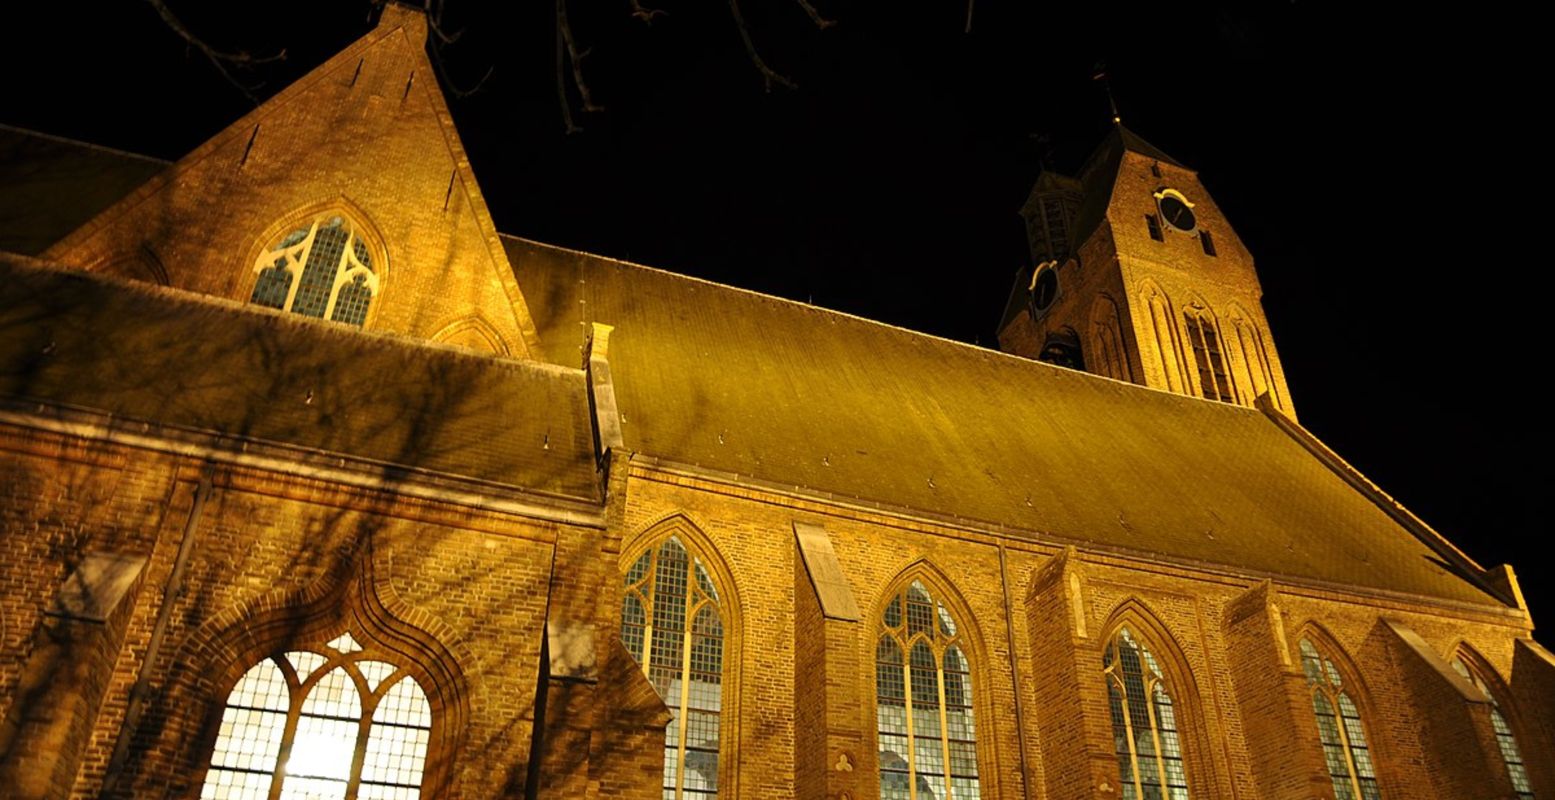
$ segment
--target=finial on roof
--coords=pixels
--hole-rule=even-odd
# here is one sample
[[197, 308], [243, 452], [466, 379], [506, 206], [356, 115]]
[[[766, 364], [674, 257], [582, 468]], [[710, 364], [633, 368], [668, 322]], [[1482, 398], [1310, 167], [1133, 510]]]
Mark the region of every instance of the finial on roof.
[[1106, 71], [1105, 62], [1098, 62], [1095, 68], [1094, 80], [1101, 82], [1107, 97], [1111, 114], [1111, 119], [1114, 125], [1121, 125], [1121, 117], [1113, 94], [1111, 90], [1109, 78]]

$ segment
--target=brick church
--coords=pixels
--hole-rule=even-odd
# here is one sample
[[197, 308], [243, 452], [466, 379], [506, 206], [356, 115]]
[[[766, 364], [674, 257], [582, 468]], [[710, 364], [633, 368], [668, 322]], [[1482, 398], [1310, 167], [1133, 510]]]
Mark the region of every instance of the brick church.
[[18, 798], [826, 798], [830, 800], [1555, 798], [1555, 656], [1540, 646], [1511, 568], [1477, 564], [1298, 425], [1250, 255], [1191, 169], [1118, 125], [1076, 175], [1043, 174], [1023, 210], [1033, 256], [1006, 304], [997, 352], [655, 269], [503, 235], [495, 229], [426, 54], [426, 20], [391, 3], [374, 30], [183, 158], [168, 164], [13, 129], [0, 129], [6, 208], [0, 264], [0, 795]]

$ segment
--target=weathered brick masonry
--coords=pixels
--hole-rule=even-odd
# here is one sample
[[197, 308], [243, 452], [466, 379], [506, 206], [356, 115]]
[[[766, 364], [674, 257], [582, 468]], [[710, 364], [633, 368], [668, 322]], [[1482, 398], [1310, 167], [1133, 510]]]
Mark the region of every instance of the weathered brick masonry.
[[[1193, 172], [1120, 127], [1078, 178], [1046, 177], [1027, 206], [1036, 248], [1068, 235], [1062, 256], [1020, 277], [993, 352], [757, 294], [497, 234], [426, 58], [421, 15], [389, 3], [375, 29], [304, 79], [104, 209], [77, 210], [75, 231], [0, 263], [0, 797], [195, 797], [211, 792], [230, 699], [252, 669], [291, 651], [324, 658], [343, 634], [423, 691], [430, 713], [424, 757], [402, 788], [425, 797], [685, 798], [706, 797], [865, 800], [894, 785], [921, 798], [946, 796], [925, 731], [951, 717], [914, 717], [921, 764], [881, 746], [882, 641], [895, 599], [922, 590], [945, 616], [921, 625], [965, 654], [968, 688], [914, 661], [915, 703], [970, 696], [972, 770], [979, 797], [1108, 800], [1132, 795], [1144, 740], [1164, 736], [1166, 706], [1191, 798], [1329, 800], [1364, 777], [1387, 799], [1555, 797], [1555, 655], [1537, 645], [1511, 570], [1475, 564], [1299, 427], [1263, 315], [1252, 259]], [[370, 258], [375, 289], [360, 327], [257, 303], [262, 271], [338, 218]], [[1129, 735], [1109, 651], [1125, 630], [1151, 653], [1153, 730]], [[1328, 754], [1302, 641], [1323, 656], [1358, 721]], [[5, 131], [0, 150], [32, 153], [44, 173], [87, 151]], [[339, 762], [338, 795], [369, 795], [366, 744]], [[249, 742], [265, 788], [300, 785], [280, 756]], [[688, 555], [680, 573], [628, 574], [672, 540]], [[73, 195], [55, 186], [32, 200], [52, 218], [70, 214]], [[295, 708], [275, 736], [306, 749]], [[1054, 353], [1082, 354], [1086, 372], [1044, 364]], [[1193, 201], [1193, 224], [1168, 213], [1167, 196]], [[285, 693], [319, 685], [293, 665]], [[1522, 763], [1509, 758], [1496, 715], [1507, 721]], [[1039, 269], [1054, 270], [1054, 296], [1037, 293]], [[624, 587], [652, 586], [651, 614]], [[1453, 670], [1459, 657], [1489, 693]]]

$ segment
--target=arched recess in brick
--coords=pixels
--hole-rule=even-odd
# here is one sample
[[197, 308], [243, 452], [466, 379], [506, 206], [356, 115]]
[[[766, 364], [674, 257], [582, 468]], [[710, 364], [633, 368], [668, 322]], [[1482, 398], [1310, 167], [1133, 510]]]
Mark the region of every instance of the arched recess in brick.
[[[672, 540], [677, 541], [691, 561], [691, 569], [703, 568], [711, 582], [722, 630], [721, 667], [721, 689], [718, 712], [718, 754], [717, 783], [719, 796], [738, 797], [740, 752], [742, 740], [742, 714], [743, 616], [738, 587], [729, 566], [704, 528], [685, 514], [677, 511], [644, 528], [623, 542], [619, 564], [623, 582], [623, 618], [631, 587], [646, 577], [656, 580], [657, 576], [639, 576], [635, 582], [632, 570], [642, 559], [655, 559]], [[666, 698], [666, 703], [677, 716], [669, 724], [676, 727], [684, 717], [689, 722], [690, 696], [683, 708], [678, 698]], [[625, 619], [619, 632], [629, 653], [633, 651], [632, 643], [627, 640]]]
[[1091, 372], [1120, 380], [1132, 381], [1131, 369], [1121, 334], [1123, 327], [1117, 304], [1109, 295], [1102, 293], [1094, 299], [1090, 313], [1090, 359], [1087, 363]]
[[1146, 279], [1140, 282], [1138, 292], [1142, 306], [1148, 314], [1142, 325], [1150, 343], [1151, 357], [1142, 356], [1142, 360], [1156, 368], [1165, 389], [1178, 393], [1189, 393], [1190, 389], [1185, 368], [1185, 357], [1175, 309], [1163, 288], [1153, 280]]
[[434, 342], [452, 345], [475, 351], [502, 356], [511, 356], [510, 349], [491, 324], [477, 314], [453, 321], [442, 327], [432, 338]]
[[[1119, 703], [1126, 707], [1128, 698], [1115, 695], [1115, 679], [1119, 676], [1126, 633], [1138, 652], [1149, 652], [1153, 665], [1145, 664], [1147, 676], [1143, 683], [1149, 685], [1148, 671], [1152, 668], [1158, 670], [1161, 688], [1168, 697], [1189, 795], [1193, 797], [1216, 796], [1221, 790], [1221, 782], [1215, 770], [1212, 745], [1202, 698], [1194, 673], [1175, 637], [1156, 613], [1140, 599], [1130, 598], [1120, 603], [1109, 616], [1099, 640], [1103, 661], [1096, 667], [1106, 675], [1109, 703], [1112, 710], [1115, 743], [1127, 744], [1127, 739], [1120, 739], [1117, 731]], [[1143, 709], [1126, 709], [1149, 718], [1160, 728], [1162, 704], [1153, 702]], [[1121, 663], [1109, 663], [1109, 655], [1117, 652]], [[1121, 762], [1131, 754], [1117, 753]], [[1120, 779], [1127, 783], [1131, 779], [1120, 774]], [[1158, 734], [1156, 742], [1164, 739]]]
[[115, 260], [102, 269], [102, 273], [161, 286], [170, 286], [170, 279], [165, 268], [148, 248], [143, 248], [142, 252]]
[[260, 274], [258, 267], [262, 259], [292, 232], [310, 226], [314, 221], [333, 216], [340, 216], [345, 220], [354, 237], [361, 241], [370, 256], [372, 277], [376, 282], [362, 327], [370, 328], [384, 301], [390, 287], [391, 253], [392, 246], [368, 212], [344, 194], [315, 201], [300, 206], [277, 219], [262, 231], [241, 232], [239, 236], [250, 236], [247, 247], [238, 249], [236, 262], [231, 268], [228, 294], [230, 298], [246, 304], [251, 303]]
[[[1306, 676], [1309, 702], [1317, 722], [1321, 741], [1309, 743], [1324, 755], [1324, 762], [1333, 765], [1332, 756], [1339, 756], [1351, 769], [1350, 778], [1353, 785], [1360, 787], [1354, 796], [1365, 797], [1364, 777], [1367, 771], [1385, 797], [1389, 788], [1376, 766], [1389, 762], [1382, 754], [1384, 746], [1380, 740], [1374, 707], [1360, 669], [1333, 635], [1314, 620], [1300, 626], [1298, 634], [1289, 640], [1294, 650], [1292, 663], [1298, 665]], [[1347, 721], [1359, 720], [1366, 755], [1363, 760], [1356, 752], [1356, 739]], [[1321, 712], [1324, 702], [1332, 715], [1334, 727], [1330, 728]], [[1347, 714], [1341, 698], [1347, 698], [1354, 707], [1353, 714]], [[1311, 655], [1314, 651], [1318, 655], [1317, 672], [1322, 678], [1315, 677]], [[1337, 784], [1342, 778], [1331, 766], [1330, 776]]]
[[1232, 347], [1237, 365], [1238, 374], [1252, 399], [1267, 393], [1276, 406], [1283, 406], [1282, 398], [1278, 394], [1267, 355], [1263, 335], [1254, 321], [1255, 317], [1239, 304], [1233, 302], [1225, 315], [1226, 325], [1223, 331], [1223, 340]]
[[[902, 607], [899, 619], [889, 611], [894, 601], [904, 600], [920, 585], [937, 608], [941, 604], [955, 626], [955, 634], [930, 647], [940, 658], [940, 689], [949, 684], [944, 658], [952, 644], [963, 652], [966, 663], [965, 672], [969, 685], [961, 689], [971, 695], [970, 710], [976, 761], [976, 779], [981, 797], [999, 797], [999, 767], [995, 715], [991, 697], [987, 646], [976, 617], [950, 577], [930, 562], [922, 558], [903, 569], [874, 600], [861, 641], [861, 696], [862, 729], [871, 733], [872, 746], [860, 763], [883, 781], [893, 765], [882, 763], [885, 750], [882, 741], [884, 719], [880, 714], [883, 682], [889, 691], [896, 688], [889, 675], [889, 665], [882, 661], [885, 639], [895, 639], [900, 647], [903, 633], [910, 640], [923, 636], [923, 632], [914, 632], [908, 609]], [[912, 664], [912, 646], [900, 649], [904, 667]], [[932, 783], [935, 797], [945, 796], [938, 783]], [[936, 708], [947, 711], [952, 704], [947, 692], [945, 706]], [[894, 775], [902, 775], [904, 764], [898, 764]], [[946, 750], [950, 750], [951, 737], [944, 737]], [[913, 693], [902, 685], [904, 699]], [[951, 726], [940, 727], [942, 733]]]
[[1460, 642], [1450, 651], [1449, 662], [1462, 674], [1467, 670], [1466, 678], [1490, 697], [1492, 708], [1492, 726], [1497, 739], [1496, 748], [1520, 798], [1530, 798], [1534, 796], [1531, 772], [1538, 771], [1538, 764], [1529, 748], [1536, 742], [1526, 721], [1520, 716], [1509, 687], [1490, 663], [1466, 642]]
[[[373, 564], [371, 543], [362, 548], [356, 570], [340, 570], [301, 590], [266, 594], [220, 612], [190, 635], [175, 661], [189, 668], [175, 671], [157, 707], [149, 710], [139, 730], [134, 731], [126, 774], [115, 783], [119, 788], [145, 792], [144, 786], [171, 782], [173, 796], [195, 795], [204, 781], [228, 696], [235, 685], [250, 668], [267, 658], [284, 651], [314, 648], [349, 632], [373, 658], [389, 662], [404, 670], [424, 691], [432, 716], [421, 796], [440, 796], [448, 792], [474, 708], [481, 707], [486, 690], [478, 677], [471, 678], [460, 665], [478, 663], [473, 652], [454, 630], [432, 615], [403, 601]], [[176, 752], [170, 775], [134, 775], [137, 753], [161, 746]]]

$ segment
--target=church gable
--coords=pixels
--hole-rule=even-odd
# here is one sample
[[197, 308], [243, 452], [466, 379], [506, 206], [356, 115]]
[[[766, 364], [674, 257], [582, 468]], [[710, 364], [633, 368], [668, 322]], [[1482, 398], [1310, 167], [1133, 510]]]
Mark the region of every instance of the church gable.
[[[528, 358], [538, 347], [532, 321], [425, 54], [426, 22], [420, 14], [389, 3], [373, 31], [50, 248], [45, 257], [73, 267], [145, 280], [147, 261], [170, 286], [331, 321]], [[474, 329], [481, 335], [439, 336]]]

